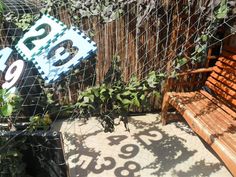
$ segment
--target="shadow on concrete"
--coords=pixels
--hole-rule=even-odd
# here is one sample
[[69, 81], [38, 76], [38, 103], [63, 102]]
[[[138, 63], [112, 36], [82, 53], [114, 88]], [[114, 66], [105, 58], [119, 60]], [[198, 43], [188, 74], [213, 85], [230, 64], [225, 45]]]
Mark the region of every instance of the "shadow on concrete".
[[209, 177], [212, 173], [216, 172], [220, 169], [222, 165], [220, 163], [216, 163], [214, 164], [205, 162], [205, 160], [200, 160], [202, 161], [198, 161], [187, 170], [185, 171], [179, 170], [181, 171], [175, 171], [174, 169], [174, 173], [176, 176], [187, 177], [194, 177], [198, 176], [205, 177]]
[[141, 146], [149, 151], [151, 151], [156, 158], [156, 160], [151, 163], [147, 166], [143, 167], [143, 169], [147, 168], [148, 169], [153, 169], [154, 172], [153, 175], [160, 176], [164, 174], [166, 172], [173, 168], [178, 164], [184, 161], [185, 161], [192, 156], [198, 151], [194, 150], [194, 151], [189, 150], [185, 147], [183, 143], [185, 140], [176, 136], [170, 136], [161, 130], [156, 127], [151, 127], [139, 133], [134, 135], [135, 138]]
[[[82, 177], [89, 177], [91, 174], [100, 176], [107, 171], [113, 171], [114, 176], [119, 177], [138, 177], [142, 170], [152, 171], [151, 176], [163, 176], [171, 170], [175, 176], [187, 177], [188, 176], [210, 176], [210, 174], [220, 170], [222, 165], [219, 163], [206, 163], [204, 160], [198, 161], [187, 170], [185, 171], [177, 171], [173, 170], [176, 166], [192, 157], [197, 151], [188, 149], [185, 145], [186, 140], [177, 136], [169, 135], [165, 132], [156, 126], [156, 123], [146, 123], [142, 121], [132, 119], [130, 122], [138, 130], [137, 133], [132, 134], [133, 141], [137, 143], [131, 143], [128, 136], [120, 134], [120, 135], [111, 134], [106, 137], [109, 143], [105, 142], [104, 147], [105, 148], [112, 151], [112, 146], [120, 146], [118, 152], [114, 152], [120, 158], [116, 158], [111, 156], [102, 156], [102, 152], [94, 150], [96, 147], [92, 148], [86, 147], [86, 139], [92, 136], [96, 136], [102, 132], [101, 130], [86, 134], [80, 135], [73, 133], [64, 132], [64, 137], [68, 144], [64, 144], [70, 149], [66, 155], [67, 156], [70, 167], [71, 176]], [[147, 150], [153, 155], [154, 159], [149, 164], [144, 166], [142, 162], [133, 159], [138, 155], [140, 155], [141, 149]], [[120, 159], [125, 160], [125, 161], [123, 166], [117, 166]], [[182, 129], [191, 135], [194, 132], [189, 132], [183, 126]], [[177, 128], [183, 125], [177, 124]], [[123, 143], [125, 139], [127, 143]]]

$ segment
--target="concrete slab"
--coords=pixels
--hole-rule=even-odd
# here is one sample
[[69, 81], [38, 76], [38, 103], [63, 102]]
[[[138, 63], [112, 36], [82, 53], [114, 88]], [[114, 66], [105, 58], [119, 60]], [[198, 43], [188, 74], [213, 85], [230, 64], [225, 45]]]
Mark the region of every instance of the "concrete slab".
[[117, 126], [114, 133], [104, 133], [100, 123], [94, 118], [90, 119], [87, 123], [78, 120], [74, 121], [60, 121], [56, 123], [55, 129], [59, 130], [63, 133], [64, 139], [66, 157], [70, 168], [71, 177], [233, 177], [223, 164], [217, 157], [194, 133], [185, 123], [181, 122], [171, 123], [163, 127], [160, 123], [160, 119], [158, 114], [147, 114], [149, 115], [131, 117], [129, 125], [130, 132], [127, 132], [122, 124]]

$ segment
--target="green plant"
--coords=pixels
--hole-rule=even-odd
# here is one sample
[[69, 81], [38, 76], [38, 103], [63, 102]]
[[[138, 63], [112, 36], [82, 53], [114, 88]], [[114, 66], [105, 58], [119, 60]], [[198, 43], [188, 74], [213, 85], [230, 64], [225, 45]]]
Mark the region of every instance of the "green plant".
[[5, 18], [4, 19], [8, 22], [15, 24], [16, 26], [17, 27], [24, 31], [26, 31], [32, 24], [38, 17], [39, 19], [39, 14], [35, 14], [27, 13], [20, 15], [13, 12], [10, 12], [4, 15]]
[[[0, 177], [26, 177], [25, 168], [26, 167], [22, 160], [23, 155], [22, 154], [19, 150], [24, 148], [24, 141], [22, 140], [15, 140], [11, 143], [8, 144], [7, 147], [6, 146], [6, 142], [7, 144], [9, 140], [9, 138], [4, 137], [0, 137]], [[4, 148], [2, 147], [6, 147], [6, 148]]]
[[4, 5], [2, 1], [3, 0], [0, 0], [0, 14], [2, 15], [4, 11]]
[[115, 126], [114, 120], [119, 117], [124, 122], [126, 127], [128, 113], [131, 108], [140, 108], [143, 106], [147, 106], [148, 100], [151, 96], [151, 95], [155, 95], [159, 96], [159, 92], [156, 91], [161, 81], [166, 77], [162, 74], [158, 74], [155, 72], [150, 72], [147, 78], [142, 81], [138, 81], [137, 77], [133, 76], [130, 80], [128, 84], [126, 84], [122, 81], [118, 80], [109, 84], [103, 84], [99, 86], [90, 88], [84, 91], [79, 93], [79, 96], [75, 108], [79, 110], [80, 116], [84, 117], [88, 117], [93, 114], [97, 115], [103, 126], [106, 131], [112, 132], [114, 129], [114, 124]]
[[217, 30], [221, 25], [223, 20], [228, 17], [228, 15], [233, 12], [231, 12], [233, 8], [233, 7], [229, 8], [230, 1], [224, 0], [220, 1], [215, 1], [211, 7], [210, 6], [206, 9], [204, 9], [208, 12], [205, 12], [207, 15], [206, 21], [207, 27], [203, 29], [200, 36], [195, 40], [195, 46], [193, 51], [189, 57], [188, 59], [183, 55], [178, 56], [175, 61], [175, 67], [172, 73], [170, 75], [175, 76], [178, 71], [179, 71], [181, 67], [190, 62], [192, 64], [204, 62], [206, 57], [207, 49], [210, 44], [215, 43], [214, 38], [215, 33]]
[[[130, 111], [139, 108], [144, 108], [147, 110], [149, 107], [148, 103], [149, 99], [152, 95], [156, 96], [160, 96], [159, 92], [161, 88], [161, 84], [166, 75], [154, 72], [150, 72], [146, 78], [140, 81], [134, 75], [126, 84], [123, 80], [122, 75], [120, 68], [120, 60], [119, 56], [114, 56], [110, 67], [106, 75], [102, 84], [96, 86], [90, 87], [83, 91], [78, 91], [78, 95], [77, 100], [75, 104], [71, 103], [67, 104], [63, 102], [60, 104], [59, 100], [54, 100], [53, 95], [50, 91], [50, 89], [46, 89], [47, 91], [47, 111], [51, 117], [55, 117], [52, 115], [59, 115], [63, 117], [67, 117], [75, 118], [79, 117], [87, 119], [92, 116], [96, 116], [103, 126], [105, 131], [113, 132], [115, 123], [114, 122], [116, 118], [120, 118], [120, 120], [124, 122], [127, 129], [128, 115]], [[60, 88], [65, 89], [66, 84]]]
[[30, 123], [28, 127], [27, 126], [27, 130], [33, 132], [31, 131], [40, 130], [48, 130], [52, 121], [48, 113], [46, 113], [46, 114], [42, 116], [38, 115], [33, 115], [35, 116], [30, 117]]
[[12, 113], [20, 108], [20, 106], [21, 98], [17, 95], [5, 89], [0, 89], [0, 117], [4, 119], [8, 119], [12, 114]]
[[53, 10], [60, 7], [60, 8], [64, 8], [67, 10], [71, 17], [74, 23], [79, 23], [80, 19], [82, 18], [86, 18], [94, 16], [98, 16], [101, 18], [101, 22], [108, 22], [112, 21], [116, 19], [123, 13], [125, 5], [126, 5], [126, 1], [122, 0], [121, 1], [113, 0], [82, 0], [84, 1], [70, 0], [66, 1], [62, 0], [44, 0], [45, 4], [45, 8], [44, 8], [40, 11], [43, 13], [49, 13], [53, 12]]
[[27, 14], [23, 14], [20, 18], [16, 18], [15, 16], [14, 21], [14, 22], [18, 28], [20, 28], [24, 31], [28, 29], [29, 29], [29, 28], [34, 21], [35, 21], [36, 18], [37, 17], [32, 14], [26, 13]]
[[[0, 136], [0, 177], [10, 177], [8, 176], [15, 177], [21, 176], [24, 177], [25, 175], [25, 165], [22, 161], [22, 155], [19, 150], [19, 144], [21, 144], [20, 147], [22, 147], [21, 141], [18, 141], [14, 140], [10, 143], [9, 144], [10, 138], [8, 137]], [[14, 111], [15, 110], [16, 110], [19, 103], [20, 98], [16, 95], [11, 93], [8, 91], [4, 89], [0, 89], [0, 113], [1, 119], [7, 119], [9, 128], [10, 131], [12, 127], [12, 120], [10, 117]]]

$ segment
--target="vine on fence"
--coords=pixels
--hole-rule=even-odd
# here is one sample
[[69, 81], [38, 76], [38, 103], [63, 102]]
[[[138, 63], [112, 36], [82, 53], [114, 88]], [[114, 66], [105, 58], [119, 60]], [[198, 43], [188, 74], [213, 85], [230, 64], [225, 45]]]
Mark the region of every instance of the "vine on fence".
[[172, 71], [172, 76], [176, 77], [175, 76], [178, 71], [179, 71], [181, 67], [190, 62], [193, 64], [197, 63], [201, 63], [201, 64], [205, 61], [206, 57], [207, 50], [209, 45], [213, 43], [217, 43], [214, 40], [215, 32], [216, 34], [218, 28], [221, 27], [222, 21], [228, 17], [228, 16], [233, 14], [236, 13], [235, 11], [236, 3], [233, 1], [221, 0], [223, 1], [215, 1], [209, 4], [208, 9], [204, 8], [207, 12], [207, 16], [206, 20], [207, 27], [202, 31], [202, 35], [198, 37], [195, 41], [195, 46], [194, 50], [189, 58], [186, 58], [186, 56], [181, 55], [176, 58], [175, 63], [175, 68], [173, 72]]

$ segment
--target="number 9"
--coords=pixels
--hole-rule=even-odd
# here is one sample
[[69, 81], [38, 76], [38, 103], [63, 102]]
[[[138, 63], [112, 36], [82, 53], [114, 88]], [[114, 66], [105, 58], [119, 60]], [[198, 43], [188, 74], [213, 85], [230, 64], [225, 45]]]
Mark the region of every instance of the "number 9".
[[5, 76], [5, 80], [6, 82], [1, 86], [3, 87], [1, 88], [8, 89], [14, 86], [17, 82], [21, 76], [22, 73], [24, 69], [25, 64], [23, 60], [18, 60], [14, 62], [10, 65], [10, 66], [6, 72]]
[[126, 144], [128, 145], [124, 145], [121, 149], [121, 152], [124, 154], [119, 154], [119, 158], [120, 157], [124, 159], [132, 158], [136, 156], [137, 155], [139, 151], [139, 147], [137, 145], [131, 144]]

